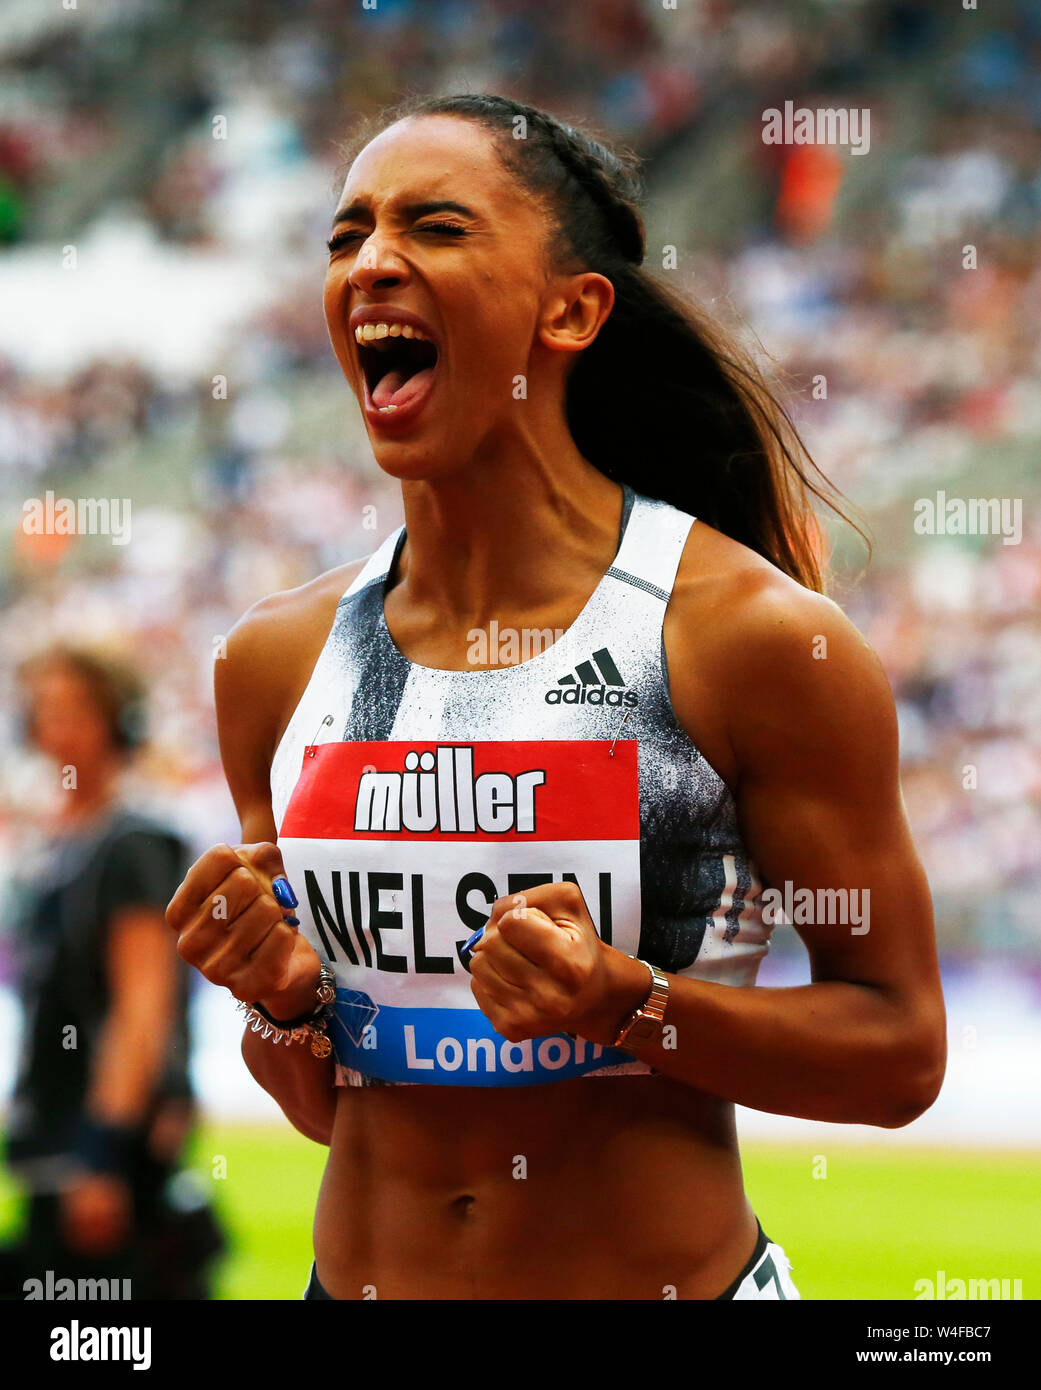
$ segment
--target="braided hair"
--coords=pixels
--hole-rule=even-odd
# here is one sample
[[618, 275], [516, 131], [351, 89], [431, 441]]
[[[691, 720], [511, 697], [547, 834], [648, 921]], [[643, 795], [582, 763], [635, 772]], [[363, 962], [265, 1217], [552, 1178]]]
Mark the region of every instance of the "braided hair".
[[586, 126], [568, 124], [539, 109], [497, 94], [463, 94], [431, 97], [411, 96], [362, 122], [341, 152], [347, 163], [378, 133], [403, 119], [446, 114], [473, 121], [491, 131], [500, 163], [548, 210], [554, 228], [547, 251], [553, 268], [578, 267], [604, 275], [614, 286], [614, 306], [592, 343], [576, 357], [566, 384], [566, 421], [579, 452], [606, 477], [668, 502], [754, 550], [808, 588], [823, 592], [822, 535], [811, 500], [817, 497], [867, 539], [837, 500], [841, 496], [814, 464], [795, 427], [758, 365], [703, 309], [644, 270], [645, 229], [640, 209], [643, 192], [637, 157], [627, 148], [601, 140]]

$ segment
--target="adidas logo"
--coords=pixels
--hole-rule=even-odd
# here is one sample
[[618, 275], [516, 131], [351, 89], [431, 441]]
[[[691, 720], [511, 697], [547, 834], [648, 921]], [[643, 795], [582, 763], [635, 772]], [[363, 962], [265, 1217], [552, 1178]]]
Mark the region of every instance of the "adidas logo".
[[565, 704], [605, 705], [615, 707], [624, 705], [632, 708], [639, 704], [636, 692], [626, 689], [625, 682], [606, 647], [593, 651], [591, 659], [578, 663], [574, 671], [560, 678], [556, 687], [546, 691], [545, 702], [552, 705]]

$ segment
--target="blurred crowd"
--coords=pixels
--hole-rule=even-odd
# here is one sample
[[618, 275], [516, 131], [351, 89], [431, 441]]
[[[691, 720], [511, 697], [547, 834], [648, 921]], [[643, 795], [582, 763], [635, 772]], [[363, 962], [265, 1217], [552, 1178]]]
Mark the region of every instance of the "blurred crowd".
[[[940, 943], [949, 956], [1036, 955], [1041, 867], [1041, 487], [1035, 462], [1041, 433], [1041, 15], [1025, 3], [985, 17], [928, 4], [770, 6], [713, 0], [670, 9], [634, 0], [529, 5], [520, 0], [381, 0], [373, 11], [325, 0], [139, 4], [110, 0], [88, 16], [0, 37], [12, 79], [0, 116], [0, 239], [14, 254], [75, 239], [61, 218], [134, 224], [153, 246], [240, 258], [271, 284], [220, 353], [183, 374], [166, 374], [144, 348], [47, 370], [9, 355], [0, 361], [0, 487], [6, 531], [0, 666], [6, 674], [34, 644], [54, 636], [90, 637], [133, 656], [151, 687], [153, 743], [139, 770], [142, 794], [165, 805], [198, 850], [239, 833], [220, 767], [212, 707], [212, 660], [230, 626], [252, 602], [368, 552], [401, 518], [397, 489], [382, 479], [326, 339], [320, 304], [320, 265], [342, 140], [355, 120], [409, 90], [498, 90], [595, 123], [645, 156], [650, 212], [709, 139], [743, 151], [749, 199], [726, 236], [707, 239], [691, 224], [678, 258], [685, 287], [753, 334], [793, 387], [792, 411], [815, 460], [861, 510], [875, 541], [871, 566], [836, 533], [839, 599], [881, 655], [898, 701], [908, 813], [935, 892]], [[761, 145], [761, 110], [789, 98], [807, 104], [871, 106], [878, 114], [871, 157]], [[24, 498], [57, 494], [133, 497], [133, 542], [120, 548], [101, 536], [26, 535], [19, 522]], [[917, 534], [913, 504], [943, 488], [949, 496], [1021, 498], [1022, 538]], [[0, 858], [18, 855], [18, 828], [44, 796], [37, 762], [20, 747], [5, 674]], [[213, 374], [231, 362], [237, 388], [214, 397]], [[883, 175], [858, 195], [857, 179], [873, 159]]]

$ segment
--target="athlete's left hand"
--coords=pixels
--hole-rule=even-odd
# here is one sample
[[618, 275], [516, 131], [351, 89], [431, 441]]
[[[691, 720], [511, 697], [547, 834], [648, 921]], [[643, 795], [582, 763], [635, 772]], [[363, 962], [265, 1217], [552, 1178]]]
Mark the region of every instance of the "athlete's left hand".
[[567, 1032], [604, 1045], [610, 1045], [630, 1013], [642, 1003], [650, 989], [646, 968], [603, 942], [596, 932], [578, 885], [564, 882], [543, 884], [495, 901], [482, 937], [470, 954], [471, 988], [475, 1000], [498, 1033], [513, 1042]]

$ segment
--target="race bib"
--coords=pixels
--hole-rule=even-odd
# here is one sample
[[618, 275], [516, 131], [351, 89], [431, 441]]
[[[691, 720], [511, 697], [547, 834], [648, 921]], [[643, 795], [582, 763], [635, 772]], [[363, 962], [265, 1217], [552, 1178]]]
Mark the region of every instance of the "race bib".
[[460, 947], [487, 920], [495, 900], [552, 881], [576, 882], [601, 939], [628, 954], [638, 950], [640, 915], [640, 846], [638, 747], [636, 740], [436, 742], [329, 742], [305, 748], [300, 776], [288, 804], [278, 841], [290, 880], [300, 899], [301, 929], [337, 975], [337, 1004], [329, 1030], [338, 1067], [390, 1082], [488, 1086], [524, 1085], [559, 1080], [632, 1061], [631, 1055], [560, 1034], [513, 1044], [495, 1031], [475, 1002]]

